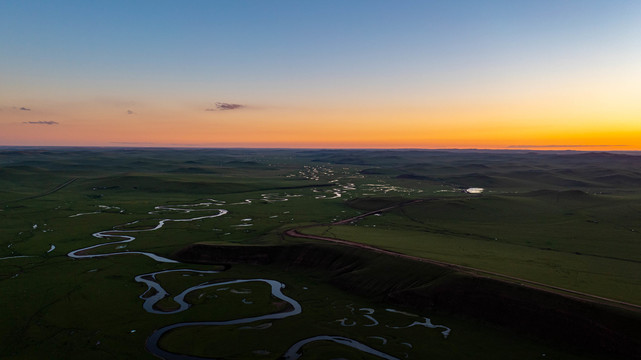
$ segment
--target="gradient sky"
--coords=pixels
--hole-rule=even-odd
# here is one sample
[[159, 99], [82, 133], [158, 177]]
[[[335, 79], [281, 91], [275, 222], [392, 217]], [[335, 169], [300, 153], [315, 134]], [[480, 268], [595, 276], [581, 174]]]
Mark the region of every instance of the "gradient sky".
[[426, 1], [327, 0], [309, 1], [21, 1], [0, 1], [0, 145], [47, 145], [378, 148], [496, 148], [641, 150], [641, 1], [586, 0]]

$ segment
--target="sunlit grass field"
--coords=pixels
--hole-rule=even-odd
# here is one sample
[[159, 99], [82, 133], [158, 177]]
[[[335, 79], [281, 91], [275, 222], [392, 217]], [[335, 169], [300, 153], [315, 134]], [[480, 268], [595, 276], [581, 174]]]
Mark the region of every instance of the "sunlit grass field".
[[302, 229], [304, 233], [333, 237], [368, 244], [398, 252], [490, 271], [610, 298], [641, 304], [641, 232], [636, 230], [641, 224], [635, 214], [640, 214], [641, 208], [638, 196], [612, 196], [545, 192], [535, 194], [500, 196], [492, 195], [462, 199], [436, 199], [408, 205], [396, 210], [364, 219], [353, 225], [311, 227]]

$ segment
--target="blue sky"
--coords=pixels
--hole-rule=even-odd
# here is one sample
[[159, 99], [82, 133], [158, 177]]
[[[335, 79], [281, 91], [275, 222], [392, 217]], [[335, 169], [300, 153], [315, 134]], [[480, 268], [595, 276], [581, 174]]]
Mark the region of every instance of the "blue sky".
[[256, 108], [300, 108], [303, 112], [336, 109], [376, 111], [380, 108], [420, 109], [441, 104], [459, 104], [463, 107], [540, 97], [556, 89], [578, 90], [594, 76], [594, 86], [638, 76], [641, 50], [641, 1], [238, 1], [229, 1], [3, 1], [0, 5], [0, 94], [4, 100], [0, 107], [11, 107], [21, 103], [42, 104], [65, 113], [62, 104], [89, 99], [115, 103], [143, 102], [177, 108], [221, 100], [249, 104]]

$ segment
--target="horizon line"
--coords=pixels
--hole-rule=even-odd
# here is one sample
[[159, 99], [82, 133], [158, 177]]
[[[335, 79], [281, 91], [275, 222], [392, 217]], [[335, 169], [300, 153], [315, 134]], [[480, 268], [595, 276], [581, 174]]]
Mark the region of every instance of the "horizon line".
[[[641, 152], [641, 149], [619, 150], [581, 150], [581, 147], [621, 147], [626, 145], [591, 145], [577, 146], [574, 148], [550, 145], [551, 146], [542, 145], [529, 147], [511, 146], [500, 148], [463, 147], [439, 148], [401, 147], [396, 148], [354, 147], [273, 147], [267, 146], [263, 147], [239, 146], [209, 146], [187, 145], [128, 145], [123, 144], [117, 145], [0, 145], [0, 149], [15, 148], [29, 148], [33, 149], [44, 148], [78, 148], [111, 149], [185, 149], [203, 150], [205, 149], [254, 150], [359, 150], [369, 150], [378, 151], [382, 150], [397, 151], [406, 151], [410, 150], [421, 151], [478, 151], [531, 152], [615, 152], [619, 153], [628, 152]], [[554, 150], [553, 147], [560, 147]]]

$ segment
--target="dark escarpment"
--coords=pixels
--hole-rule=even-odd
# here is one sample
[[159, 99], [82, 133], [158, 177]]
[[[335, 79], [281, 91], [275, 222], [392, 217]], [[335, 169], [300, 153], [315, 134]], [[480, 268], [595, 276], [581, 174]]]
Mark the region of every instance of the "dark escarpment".
[[174, 258], [185, 262], [215, 264], [257, 264], [274, 266], [289, 270], [312, 271], [328, 282], [344, 290], [381, 301], [390, 302], [425, 312], [436, 311], [445, 314], [449, 313], [489, 322], [525, 335], [537, 338], [562, 346], [570, 346], [591, 355], [598, 355], [611, 359], [641, 359], [641, 313], [635, 311], [592, 302], [517, 284], [461, 272], [438, 265], [403, 259], [389, 255], [373, 253], [366, 250], [332, 245], [301, 244], [278, 246], [226, 246], [203, 244], [193, 244], [175, 253]]

